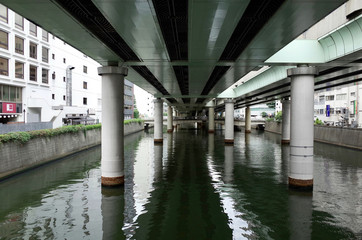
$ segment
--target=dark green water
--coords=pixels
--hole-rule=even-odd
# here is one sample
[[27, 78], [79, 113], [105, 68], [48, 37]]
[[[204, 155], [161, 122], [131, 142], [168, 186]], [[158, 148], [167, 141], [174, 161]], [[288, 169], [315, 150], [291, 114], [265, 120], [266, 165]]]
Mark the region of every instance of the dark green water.
[[205, 132], [193, 130], [184, 130], [165, 135], [163, 146], [154, 146], [152, 134], [140, 133], [125, 138], [125, 168], [126, 176], [124, 189], [102, 189], [100, 183], [100, 147], [95, 148], [0, 182], [0, 239], [362, 239], [362, 152], [323, 144], [315, 143], [314, 186], [313, 193], [299, 192], [287, 189], [289, 147], [279, 145], [280, 137], [274, 134], [253, 132], [245, 137], [245, 133], [236, 132], [234, 146], [225, 146], [223, 142], [223, 132], [218, 132], [210, 135]]

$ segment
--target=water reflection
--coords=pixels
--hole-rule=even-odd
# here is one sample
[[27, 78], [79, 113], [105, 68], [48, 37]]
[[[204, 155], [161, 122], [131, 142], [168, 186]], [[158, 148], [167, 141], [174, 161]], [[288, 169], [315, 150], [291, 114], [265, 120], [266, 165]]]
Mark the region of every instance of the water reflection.
[[57, 162], [0, 183], [0, 239], [171, 239], [361, 239], [362, 211], [361, 195], [362, 189], [362, 169], [361, 162], [355, 159], [362, 159], [362, 152], [316, 144], [315, 153], [315, 183], [313, 195], [288, 190], [287, 179], [289, 155], [289, 146], [280, 146], [280, 136], [256, 133], [248, 134], [236, 132], [234, 146], [225, 146], [222, 132], [218, 131], [211, 135], [201, 131], [180, 131], [166, 136], [163, 146], [154, 144], [152, 134], [138, 134], [125, 138], [125, 187], [118, 189], [101, 189], [99, 178], [100, 174], [100, 148], [95, 148], [62, 161]]
[[290, 239], [297, 240], [311, 239], [312, 225], [311, 226], [313, 209], [312, 202], [312, 193], [304, 192], [299, 192], [290, 190], [288, 200], [288, 209], [290, 218], [289, 222], [290, 226]]
[[224, 169], [224, 174], [223, 179], [224, 183], [232, 183], [233, 177], [233, 164], [234, 160], [233, 156], [234, 152], [234, 147], [232, 146], [225, 145], [224, 156], [225, 156]]
[[123, 225], [124, 217], [123, 212], [124, 214], [124, 208], [125, 204], [124, 197], [124, 188], [102, 188], [101, 192], [102, 194], [101, 204], [102, 220], [103, 239], [126, 239], [122, 230], [121, 226]]

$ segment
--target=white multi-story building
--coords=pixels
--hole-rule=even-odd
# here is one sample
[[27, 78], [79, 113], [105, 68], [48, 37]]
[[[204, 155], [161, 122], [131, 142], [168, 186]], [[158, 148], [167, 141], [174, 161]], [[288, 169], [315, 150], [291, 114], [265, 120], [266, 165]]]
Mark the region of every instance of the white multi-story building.
[[[84, 115], [90, 114], [95, 119], [101, 119], [101, 83], [97, 71], [98, 63], [54, 36], [0, 4], [0, 123], [17, 122], [53, 122], [53, 127], [60, 127], [63, 123], [63, 118], [66, 118], [67, 114]], [[67, 95], [67, 83], [73, 83]], [[71, 73], [67, 78], [67, 67]]]
[[359, 106], [362, 101], [362, 85], [360, 82], [356, 82], [356, 83], [331, 89], [327, 89], [322, 91], [315, 92], [314, 96], [315, 108], [315, 117], [327, 123], [335, 125], [350, 124], [361, 127], [362, 125], [362, 112]]

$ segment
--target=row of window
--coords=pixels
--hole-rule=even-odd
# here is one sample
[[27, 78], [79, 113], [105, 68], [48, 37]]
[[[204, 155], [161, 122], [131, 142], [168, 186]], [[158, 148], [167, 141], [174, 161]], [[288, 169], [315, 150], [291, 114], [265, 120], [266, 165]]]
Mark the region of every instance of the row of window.
[[[0, 56], [0, 75], [9, 76], [9, 59], [4, 58]], [[24, 79], [24, 63], [16, 61], [15, 62], [15, 78], [22, 79]], [[37, 82], [38, 79], [37, 74], [37, 69], [38, 67], [33, 65], [29, 65], [29, 80]], [[49, 70], [47, 69], [42, 68], [42, 83], [47, 84], [48, 84], [48, 74]]]
[[[19, 54], [24, 55], [24, 39], [17, 36], [15, 36], [15, 52]], [[0, 48], [7, 49], [8, 51], [8, 33], [4, 31], [0, 30]], [[32, 42], [30, 42], [29, 45], [29, 56], [32, 58], [37, 59], [37, 44]], [[48, 63], [48, 61], [49, 49], [45, 47], [42, 47], [42, 61]]]
[[[19, 54], [24, 55], [24, 39], [17, 36], [15, 36], [15, 52]], [[0, 48], [7, 49], [8, 51], [8, 33], [4, 31], [0, 30]], [[32, 58], [37, 59], [37, 46], [39, 46], [35, 43], [31, 42], [29, 44], [29, 56]], [[50, 62], [49, 61], [48, 59], [49, 53], [49, 49], [45, 47], [42, 47], [42, 61], [46, 63]], [[87, 66], [83, 66], [83, 72], [87, 74]], [[55, 60], [55, 54], [52, 54], [52, 59]], [[63, 63], [66, 63], [66, 58], [63, 58]]]
[[[0, 21], [7, 23], [8, 23], [8, 8], [0, 4]], [[16, 12], [15, 14], [15, 28], [19, 29], [20, 30], [24, 30], [24, 18], [18, 14]], [[37, 37], [37, 25], [31, 22], [29, 22], [29, 34], [33, 36]], [[47, 41], [48, 41], [48, 35], [49, 35], [47, 31], [43, 29], [42, 32], [42, 40]]]
[[4, 101], [21, 103], [22, 101], [22, 88], [13, 86], [5, 85], [0, 84], [0, 101]]
[[[323, 96], [319, 96], [319, 102], [322, 102], [326, 100], [327, 101], [333, 101], [335, 98], [335, 96], [334, 95], [330, 95], [326, 96], [322, 95]], [[347, 98], [347, 94], [345, 93], [341, 94], [336, 94], [336, 101], [337, 100], [346, 100]], [[356, 96], [355, 92], [351, 92], [350, 95], [351, 97], [355, 97]]]
[[129, 85], [124, 85], [124, 90], [127, 91], [131, 91], [132, 93], [132, 87], [128, 86]]
[[[87, 98], [85, 97], [83, 97], [83, 105], [87, 105]], [[63, 95], [63, 101], [66, 101], [66, 95]], [[52, 99], [55, 100], [56, 96], [55, 98], [55, 94], [52, 94]]]

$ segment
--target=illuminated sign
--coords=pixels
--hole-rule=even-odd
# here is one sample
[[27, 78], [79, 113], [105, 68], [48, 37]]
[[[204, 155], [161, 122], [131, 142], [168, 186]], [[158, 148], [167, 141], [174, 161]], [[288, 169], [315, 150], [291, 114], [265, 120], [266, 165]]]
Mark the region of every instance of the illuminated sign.
[[16, 113], [16, 104], [14, 103], [9, 103], [3, 102], [2, 105], [2, 113]]

